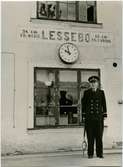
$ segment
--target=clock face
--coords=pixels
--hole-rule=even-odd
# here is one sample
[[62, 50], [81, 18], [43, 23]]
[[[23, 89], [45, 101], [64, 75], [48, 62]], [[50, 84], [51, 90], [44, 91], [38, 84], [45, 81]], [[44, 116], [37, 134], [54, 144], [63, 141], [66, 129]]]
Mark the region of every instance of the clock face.
[[74, 44], [70, 43], [64, 43], [66, 44], [62, 44], [59, 50], [59, 55], [62, 61], [64, 61], [66, 63], [73, 63], [78, 59], [79, 53], [77, 48]]

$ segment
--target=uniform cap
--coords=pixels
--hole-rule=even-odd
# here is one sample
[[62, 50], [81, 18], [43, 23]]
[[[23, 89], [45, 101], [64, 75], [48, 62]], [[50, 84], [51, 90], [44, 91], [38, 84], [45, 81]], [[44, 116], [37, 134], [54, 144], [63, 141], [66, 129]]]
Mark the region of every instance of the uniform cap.
[[88, 78], [88, 81], [91, 82], [98, 82], [99, 81], [99, 77], [95, 76], [92, 76]]

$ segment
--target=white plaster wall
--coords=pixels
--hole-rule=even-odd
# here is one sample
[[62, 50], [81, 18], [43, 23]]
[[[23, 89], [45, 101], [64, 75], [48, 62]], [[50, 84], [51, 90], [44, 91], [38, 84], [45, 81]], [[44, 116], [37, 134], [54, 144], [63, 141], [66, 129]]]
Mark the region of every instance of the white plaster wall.
[[[122, 105], [118, 103], [122, 98], [122, 67], [121, 69], [122, 64], [121, 59], [106, 59], [105, 62], [105, 67], [107, 72], [106, 72], [105, 76], [106, 84], [107, 86], [105, 88], [108, 101], [107, 100], [108, 106], [108, 112], [109, 110], [108, 117], [108, 130], [107, 134], [110, 139], [110, 141], [113, 141], [122, 140], [122, 130], [121, 132], [122, 123], [121, 125], [122, 119]], [[117, 69], [113, 67], [111, 62], [115, 62], [114, 61], [118, 63]]]
[[[24, 26], [28, 24], [33, 25], [40, 27], [47, 27], [48, 22], [42, 23], [30, 23], [30, 17], [35, 17], [35, 2], [11, 2], [3, 1], [2, 4], [2, 52], [11, 53], [15, 55], [15, 83], [12, 82], [13, 75], [11, 75], [11, 84], [15, 86], [15, 105], [14, 103], [15, 111], [14, 115], [15, 119], [15, 127], [13, 127], [13, 121], [12, 117], [13, 111], [12, 105], [13, 101], [9, 99], [2, 101], [2, 130], [2, 144], [3, 148], [2, 152], [13, 152], [17, 150], [28, 152], [34, 151], [36, 152], [51, 151], [56, 150], [62, 148], [69, 148], [80, 147], [81, 141], [80, 141], [82, 129], [77, 128], [73, 129], [54, 129], [34, 131], [27, 131], [27, 127], [33, 125], [29, 123], [31, 118], [28, 117], [32, 115], [31, 113], [33, 109], [31, 105], [32, 105], [33, 101], [30, 95], [33, 95], [32, 86], [33, 84], [31, 79], [34, 75], [31, 73], [32, 67], [37, 65], [41, 66], [62, 67], [67, 67], [67, 65], [62, 64], [59, 60], [57, 56], [57, 51], [60, 45], [60, 44], [54, 42], [49, 44], [42, 42], [36, 42], [38, 43], [30, 42], [22, 42], [18, 40], [17, 36], [17, 32], [18, 26]], [[121, 86], [122, 88], [121, 79], [121, 32], [121, 5], [119, 1], [106, 2], [98, 2], [98, 21], [103, 23], [103, 28], [91, 28], [75, 27], [77, 26], [70, 27], [71, 24], [63, 24], [65, 23], [58, 24], [55, 22], [51, 22], [50, 27], [59, 28], [66, 29], [81, 30], [85, 31], [86, 29], [90, 30], [101, 31], [106, 31], [111, 32], [114, 38], [113, 45], [107, 48], [101, 47], [82, 47], [78, 46], [81, 55], [79, 61], [75, 64], [70, 67], [79, 68], [101, 68], [101, 72], [102, 86], [106, 93], [109, 116], [107, 120], [108, 127], [105, 131], [104, 138], [106, 147], [111, 147], [113, 141], [121, 141], [121, 106], [116, 102], [121, 99]], [[8, 80], [2, 77], [3, 80], [2, 89], [6, 91], [2, 96], [7, 97], [7, 89], [11, 93], [11, 97], [13, 97], [13, 90], [12, 92], [8, 89], [11, 87], [5, 87]], [[10, 70], [7, 65], [4, 70], [8, 71], [5, 74], [3, 70], [2, 75], [8, 75]], [[114, 68], [112, 65], [113, 61], [118, 63], [118, 67]], [[62, 142], [58, 139], [62, 138]], [[50, 136], [50, 142], [49, 139], [49, 134]], [[9, 59], [6, 61], [10, 61]], [[31, 122], [33, 123], [33, 119]]]

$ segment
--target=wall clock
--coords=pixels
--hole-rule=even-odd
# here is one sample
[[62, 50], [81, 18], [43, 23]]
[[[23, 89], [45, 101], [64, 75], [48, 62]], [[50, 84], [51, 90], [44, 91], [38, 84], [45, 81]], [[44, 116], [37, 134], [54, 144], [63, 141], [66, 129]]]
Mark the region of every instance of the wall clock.
[[71, 64], [76, 62], [78, 58], [79, 54], [78, 48], [77, 48], [75, 44], [69, 43], [65, 43], [61, 45], [59, 49], [59, 56], [62, 61], [69, 64], [70, 63]]

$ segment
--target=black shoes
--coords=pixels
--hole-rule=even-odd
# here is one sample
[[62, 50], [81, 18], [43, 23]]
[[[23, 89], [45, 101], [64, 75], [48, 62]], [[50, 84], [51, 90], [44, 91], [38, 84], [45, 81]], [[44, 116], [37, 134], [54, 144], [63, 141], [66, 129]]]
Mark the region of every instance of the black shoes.
[[[99, 155], [101, 156], [96, 156], [99, 158], [104, 158], [103, 155]], [[90, 159], [94, 157], [91, 155], [88, 156], [89, 160]]]
[[99, 155], [101, 156], [96, 156], [99, 158], [104, 158], [103, 155]]

